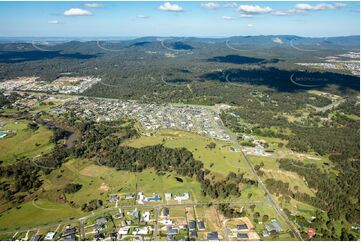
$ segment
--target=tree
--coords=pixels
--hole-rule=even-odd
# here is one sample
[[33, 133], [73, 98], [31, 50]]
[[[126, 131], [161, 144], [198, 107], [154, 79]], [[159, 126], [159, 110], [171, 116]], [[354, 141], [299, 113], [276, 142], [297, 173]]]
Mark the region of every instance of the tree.
[[212, 149], [211, 150], [216, 148], [216, 143], [212, 142], [208, 144], [207, 144], [206, 148]]
[[36, 131], [39, 127], [37, 123], [35, 122], [30, 122], [29, 124], [28, 122], [28, 126], [27, 124], [28, 128], [29, 128], [33, 131]]
[[78, 191], [82, 188], [82, 185], [80, 184], [76, 184], [70, 183], [66, 185], [64, 189], [64, 192], [70, 194], [70, 193], [74, 193]]

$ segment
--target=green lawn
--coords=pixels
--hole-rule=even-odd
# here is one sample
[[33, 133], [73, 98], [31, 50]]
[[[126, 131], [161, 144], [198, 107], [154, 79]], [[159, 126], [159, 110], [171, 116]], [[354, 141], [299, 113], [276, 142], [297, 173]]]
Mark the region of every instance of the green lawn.
[[28, 128], [27, 125], [30, 122], [26, 120], [17, 120], [4, 118], [0, 118], [0, 122], [7, 124], [0, 129], [4, 131], [8, 130], [13, 131], [17, 134], [13, 136], [9, 134], [9, 136], [4, 138], [0, 139], [0, 159], [6, 164], [10, 164], [16, 161], [16, 159], [26, 158], [30, 158], [34, 157], [43, 153], [49, 152], [54, 146], [49, 141], [52, 136], [52, 131], [51, 131], [43, 126], [41, 126], [35, 132]]

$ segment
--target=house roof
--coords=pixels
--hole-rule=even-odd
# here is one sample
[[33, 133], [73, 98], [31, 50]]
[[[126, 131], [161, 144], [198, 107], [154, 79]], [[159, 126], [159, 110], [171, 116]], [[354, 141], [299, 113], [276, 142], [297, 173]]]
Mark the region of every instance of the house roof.
[[76, 234], [76, 228], [74, 227], [72, 228], [67, 228], [63, 231], [62, 236], [64, 236], [64, 237], [68, 235], [75, 234]]
[[163, 207], [162, 214], [164, 216], [168, 216], [169, 214], [169, 208], [165, 207], [164, 209]]
[[190, 220], [188, 223], [188, 226], [190, 230], [192, 230], [196, 229], [196, 222], [194, 220]]
[[199, 220], [197, 223], [198, 229], [203, 230], [205, 229], [205, 225], [203, 220]]
[[189, 233], [190, 237], [197, 237], [197, 232], [195, 230], [191, 230]]
[[218, 232], [209, 232], [207, 235], [207, 240], [218, 240]]
[[104, 218], [99, 218], [96, 220], [96, 224], [102, 224], [107, 222], [108, 220], [109, 219], [102, 217]]
[[41, 235], [33, 235], [35, 236], [31, 237], [31, 241], [40, 241], [41, 237]]
[[238, 233], [237, 236], [237, 238], [242, 239], [248, 239], [249, 238], [248, 234], [244, 233]]
[[237, 225], [237, 230], [248, 230], [248, 228], [247, 224], [239, 224], [241, 225]]

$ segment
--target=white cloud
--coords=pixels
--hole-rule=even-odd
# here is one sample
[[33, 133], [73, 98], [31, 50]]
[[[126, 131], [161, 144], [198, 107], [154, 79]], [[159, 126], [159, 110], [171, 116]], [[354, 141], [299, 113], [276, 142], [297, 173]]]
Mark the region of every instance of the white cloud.
[[268, 7], [262, 7], [258, 5], [241, 5], [238, 7], [238, 11], [248, 14], [261, 14], [268, 13], [272, 11], [272, 8]]
[[222, 19], [225, 20], [233, 20], [236, 18], [229, 16], [222, 16]]
[[151, 16], [145, 15], [138, 15], [135, 17], [142, 19], [146, 19], [150, 17]]
[[343, 3], [339, 3], [331, 4], [322, 3], [314, 5], [302, 3], [298, 4], [296, 4], [295, 8], [301, 10], [307, 11], [316, 10], [314, 11], [320, 10], [324, 10], [340, 8], [346, 7], [347, 5]]
[[254, 15], [248, 14], [240, 14], [240, 18], [252, 18], [253, 16]]
[[337, 8], [340, 8], [347, 7], [347, 4], [341, 3], [336, 3], [333, 5]]
[[247, 27], [253, 27], [253, 24], [247, 24]]
[[272, 14], [275, 15], [280, 16], [284, 16], [293, 15], [299, 13], [303, 13], [304, 11], [305, 10], [293, 9], [289, 9], [291, 10], [281, 11], [273, 11]]
[[201, 6], [204, 8], [211, 9], [215, 9], [220, 7], [219, 4], [213, 2], [209, 2], [207, 3], [201, 3]]
[[272, 39], [272, 40], [274, 43], [283, 44], [283, 40], [281, 38], [277, 37], [275, 38]]
[[310, 11], [317, 11], [334, 9], [346, 7], [347, 5], [343, 3], [328, 4], [324, 3], [313, 5], [306, 3], [298, 3], [300, 4], [296, 4], [294, 9], [285, 10], [277, 11], [273, 11], [272, 13], [273, 15], [282, 16], [294, 15], [295, 14], [304, 13]]
[[226, 3], [223, 5], [224, 7], [233, 8], [237, 8], [238, 6], [238, 4], [234, 2], [230, 2], [232, 3]]
[[100, 8], [104, 7], [104, 5], [97, 3], [88, 3], [84, 4], [86, 7], [91, 8]]
[[179, 12], [183, 11], [183, 9], [180, 5], [176, 4], [172, 4], [169, 2], [165, 2], [164, 4], [159, 6], [159, 9], [165, 11], [170, 11]]
[[57, 20], [50, 20], [49, 19], [48, 24], [59, 24], [61, 23]]
[[90, 11], [78, 8], [72, 8], [70, 9], [65, 11], [64, 14], [66, 16], [88, 16], [92, 15], [92, 11], [91, 13]]

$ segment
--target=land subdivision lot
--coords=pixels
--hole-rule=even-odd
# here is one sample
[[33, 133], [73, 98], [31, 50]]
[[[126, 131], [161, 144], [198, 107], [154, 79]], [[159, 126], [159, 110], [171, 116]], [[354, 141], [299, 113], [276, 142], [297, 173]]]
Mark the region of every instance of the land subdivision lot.
[[57, 223], [67, 220], [73, 217], [78, 217], [84, 214], [79, 209], [71, 208], [69, 204], [54, 203], [44, 199], [40, 199], [36, 201], [29, 201], [18, 207], [15, 207], [5, 212], [3, 212], [0, 218], [0, 228], [3, 230], [15, 230], [19, 228], [32, 228], [32, 227], [50, 224]]
[[31, 130], [28, 126], [29, 121], [25, 120], [18, 120], [6, 118], [0, 118], [0, 122], [5, 125], [0, 128], [1, 131], [7, 132], [7, 136], [1, 139], [0, 140], [0, 159], [6, 164], [10, 164], [14, 162], [18, 159], [27, 158], [32, 158], [43, 153], [51, 151], [53, 145], [50, 141], [52, 135], [52, 131], [40, 125], [36, 131]]
[[[151, 136], [142, 136], [138, 138], [126, 141], [124, 145], [135, 147], [140, 147], [158, 144], [163, 144], [167, 147], [174, 148], [179, 148], [184, 147], [191, 151], [196, 159], [202, 161], [205, 167], [218, 175], [218, 176], [223, 177], [227, 176], [231, 172], [244, 172], [246, 177], [253, 178], [249, 168], [240, 153], [235, 151], [231, 151], [232, 145], [230, 142], [211, 139], [211, 138], [193, 133], [175, 130], [167, 129], [165, 130], [160, 130]], [[207, 148], [206, 146], [212, 142], [216, 144], [214, 149]]]
[[[140, 147], [158, 144], [163, 144], [167, 147], [174, 148], [179, 148], [184, 147], [190, 150], [193, 154], [195, 158], [203, 162], [204, 166], [215, 174], [215, 179], [223, 179], [231, 172], [239, 173], [243, 172], [247, 178], [256, 179], [251, 172], [249, 167], [244, 158], [237, 150], [232, 151], [233, 146], [230, 142], [224, 141], [220, 141], [196, 134], [188, 132], [172, 130], [160, 130], [151, 136], [144, 136], [126, 141], [123, 145], [135, 147]], [[238, 198], [232, 198], [222, 199], [222, 201], [261, 201], [265, 200], [263, 191], [258, 187], [241, 184], [242, 188], [241, 196]], [[214, 149], [207, 148], [207, 144], [213, 143], [217, 144]], [[207, 199], [203, 199], [204, 202], [208, 202], [209, 198]], [[248, 197], [250, 193], [252, 196]]]
[[295, 172], [285, 171], [279, 168], [279, 164], [276, 158], [265, 157], [253, 156], [248, 156], [249, 160], [255, 165], [260, 165], [262, 162], [264, 165], [260, 170], [265, 173], [260, 178], [264, 181], [269, 178], [274, 178], [272, 179], [283, 181], [281, 182], [289, 183], [290, 189], [293, 191], [297, 191], [306, 193], [310, 195], [314, 195], [315, 191], [309, 188], [304, 178], [300, 176]]

